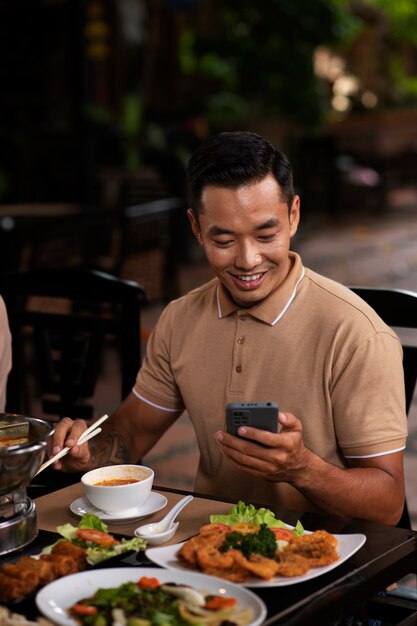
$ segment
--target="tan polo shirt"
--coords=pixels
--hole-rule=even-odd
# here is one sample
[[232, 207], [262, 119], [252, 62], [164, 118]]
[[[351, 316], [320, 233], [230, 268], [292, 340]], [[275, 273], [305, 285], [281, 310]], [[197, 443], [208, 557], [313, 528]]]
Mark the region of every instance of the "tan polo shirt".
[[341, 467], [346, 466], [346, 457], [366, 457], [388, 453], [405, 448], [407, 430], [401, 345], [397, 336], [362, 299], [345, 287], [304, 268], [298, 255], [290, 252], [293, 263], [292, 269], [283, 284], [267, 298], [250, 309], [239, 309], [216, 278], [167, 306], [149, 340], [145, 358], [133, 392], [146, 401], [169, 411], [186, 408], [195, 429], [201, 456], [195, 486], [197, 491], [254, 502], [281, 504], [288, 507], [314, 510], [313, 506], [293, 487], [285, 483], [271, 483], [240, 472], [221, 454], [214, 438], [215, 431], [225, 428], [225, 407], [228, 402], [276, 402], [282, 410], [291, 412], [302, 421], [305, 445], [327, 461]]

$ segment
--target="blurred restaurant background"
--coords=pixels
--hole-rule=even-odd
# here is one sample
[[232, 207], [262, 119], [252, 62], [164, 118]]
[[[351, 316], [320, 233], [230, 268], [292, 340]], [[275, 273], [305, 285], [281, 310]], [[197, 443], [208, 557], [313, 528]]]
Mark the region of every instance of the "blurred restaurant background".
[[[247, 129], [261, 134], [289, 156], [294, 166], [296, 191], [301, 195], [302, 224], [293, 244], [307, 266], [345, 284], [394, 287], [417, 291], [417, 5], [415, 0], [81, 0], [0, 0], [0, 272], [47, 267], [80, 267], [98, 269], [142, 284], [148, 300], [142, 312], [143, 347], [164, 303], [206, 280], [211, 275], [191, 237], [186, 217], [185, 167], [193, 150], [215, 131]], [[192, 430], [185, 415], [151, 454], [148, 462], [157, 468], [159, 483], [190, 487], [197, 456]], [[410, 510], [417, 526], [417, 499], [411, 478], [417, 476], [417, 418], [414, 404], [410, 414], [410, 441], [406, 459]], [[103, 369], [95, 410], [108, 413], [119, 402], [111, 388], [118, 366], [110, 359]]]

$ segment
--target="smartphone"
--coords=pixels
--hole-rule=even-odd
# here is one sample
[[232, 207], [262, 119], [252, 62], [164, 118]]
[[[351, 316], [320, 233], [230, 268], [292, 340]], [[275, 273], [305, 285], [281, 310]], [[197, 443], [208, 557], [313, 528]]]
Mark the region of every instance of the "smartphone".
[[226, 406], [226, 422], [227, 432], [237, 436], [237, 429], [241, 426], [249, 426], [265, 430], [276, 433], [278, 432], [278, 416], [279, 408], [277, 404], [273, 402], [255, 402], [251, 403], [231, 403]]

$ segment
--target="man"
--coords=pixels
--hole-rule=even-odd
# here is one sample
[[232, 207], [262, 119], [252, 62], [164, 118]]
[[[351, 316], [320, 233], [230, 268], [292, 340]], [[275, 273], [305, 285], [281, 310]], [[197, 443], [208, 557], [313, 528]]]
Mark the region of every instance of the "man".
[[[76, 472], [111, 463], [135, 462], [147, 453], [186, 408], [195, 429], [201, 455], [195, 487], [197, 491], [243, 500], [279, 504], [298, 509], [320, 510], [394, 525], [400, 518], [404, 500], [403, 452], [406, 440], [406, 424], [401, 346], [397, 337], [361, 299], [344, 287], [303, 267], [299, 256], [290, 251], [290, 243], [297, 230], [300, 217], [300, 200], [293, 190], [291, 169], [286, 157], [254, 133], [220, 133], [199, 148], [190, 161], [187, 172], [190, 201], [188, 215], [194, 235], [203, 248], [215, 279], [166, 306], [148, 343], [147, 354], [132, 392], [105, 425], [103, 434], [89, 445], [77, 446], [76, 442], [86, 424], [65, 418], [56, 428], [54, 454], [66, 444], [73, 448], [55, 467]], [[225, 433], [225, 407], [228, 402], [263, 402], [276, 402], [281, 408], [279, 415], [280, 432], [276, 434], [241, 426], [238, 438]]]

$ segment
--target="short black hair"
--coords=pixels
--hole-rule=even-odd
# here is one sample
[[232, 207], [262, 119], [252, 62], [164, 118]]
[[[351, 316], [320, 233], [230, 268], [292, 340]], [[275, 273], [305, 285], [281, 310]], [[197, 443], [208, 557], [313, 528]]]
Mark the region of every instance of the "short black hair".
[[294, 194], [292, 169], [287, 157], [264, 138], [252, 132], [238, 131], [236, 132], [223, 132], [216, 134], [199, 146], [190, 159], [186, 172], [189, 205], [197, 216], [201, 210], [201, 198], [204, 187], [210, 185], [234, 189], [240, 186], [262, 181], [266, 177], [272, 173], [280, 187], [283, 200], [291, 207]]

